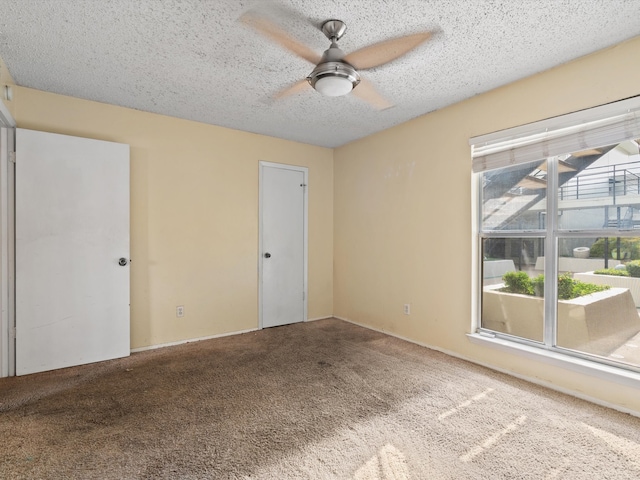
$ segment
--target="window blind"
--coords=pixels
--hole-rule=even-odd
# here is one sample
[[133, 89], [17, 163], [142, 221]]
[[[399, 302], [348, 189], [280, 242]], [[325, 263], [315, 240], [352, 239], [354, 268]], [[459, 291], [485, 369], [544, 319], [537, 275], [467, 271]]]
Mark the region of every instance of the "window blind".
[[470, 139], [472, 150], [472, 168], [475, 173], [543, 159], [548, 157], [611, 145], [630, 139], [640, 140], [640, 96], [634, 98], [586, 110], [483, 136]]

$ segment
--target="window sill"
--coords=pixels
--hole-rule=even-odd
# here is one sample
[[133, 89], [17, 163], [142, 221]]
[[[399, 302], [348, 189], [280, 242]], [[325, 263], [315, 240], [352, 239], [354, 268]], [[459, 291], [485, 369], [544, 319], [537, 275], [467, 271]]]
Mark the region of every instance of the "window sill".
[[526, 345], [521, 344], [506, 340], [476, 333], [467, 335], [469, 341], [475, 344], [491, 348], [530, 359], [545, 364], [608, 381], [633, 388], [640, 389], [640, 373], [571, 356]]

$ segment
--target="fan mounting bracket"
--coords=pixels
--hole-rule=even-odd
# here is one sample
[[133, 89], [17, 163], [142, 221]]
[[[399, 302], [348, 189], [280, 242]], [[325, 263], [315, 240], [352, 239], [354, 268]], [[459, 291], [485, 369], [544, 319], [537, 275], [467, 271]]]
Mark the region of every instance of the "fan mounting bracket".
[[322, 32], [326, 35], [329, 40], [339, 40], [344, 34], [346, 30], [346, 24], [340, 20], [332, 19], [324, 22], [321, 27]]

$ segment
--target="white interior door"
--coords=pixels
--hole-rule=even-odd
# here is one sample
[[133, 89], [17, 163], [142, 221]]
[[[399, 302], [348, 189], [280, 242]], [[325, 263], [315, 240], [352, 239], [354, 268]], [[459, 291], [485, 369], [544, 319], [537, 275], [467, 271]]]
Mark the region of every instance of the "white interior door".
[[[21, 375], [126, 356], [130, 354], [129, 296], [129, 146], [121, 144], [20, 129], [16, 133], [16, 374]], [[126, 259], [126, 265], [120, 266], [119, 258]]]
[[307, 169], [303, 167], [297, 167], [261, 162], [260, 167], [261, 226], [260, 231], [261, 243], [260, 256], [260, 323], [263, 328], [298, 322], [306, 320], [306, 299], [307, 277], [306, 273], [307, 251]]

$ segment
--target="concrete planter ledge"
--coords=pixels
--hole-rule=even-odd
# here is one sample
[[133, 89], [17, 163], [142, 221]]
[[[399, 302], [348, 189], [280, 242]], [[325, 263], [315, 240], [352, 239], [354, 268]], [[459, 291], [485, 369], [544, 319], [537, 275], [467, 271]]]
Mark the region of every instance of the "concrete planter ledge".
[[592, 272], [582, 272], [580, 273], [575, 273], [573, 277], [574, 279], [589, 283], [601, 285], [608, 285], [612, 287], [629, 289], [633, 298], [636, 308], [640, 308], [640, 278], [632, 277], [627, 277], [595, 274]]
[[[640, 320], [630, 291], [625, 288], [612, 288], [608, 290], [570, 300], [558, 301], [558, 346], [604, 356], [608, 355], [640, 331]], [[482, 321], [483, 327], [493, 330], [541, 342], [543, 337], [544, 298], [500, 292], [503, 284], [485, 287], [483, 292]]]
[[[558, 257], [558, 270], [561, 272], [578, 272], [591, 271], [605, 268], [605, 264], [604, 259], [592, 258]], [[544, 271], [544, 263], [545, 257], [541, 256], [536, 258], [535, 270]], [[608, 266], [612, 268], [622, 263], [620, 260], [609, 259]]]

